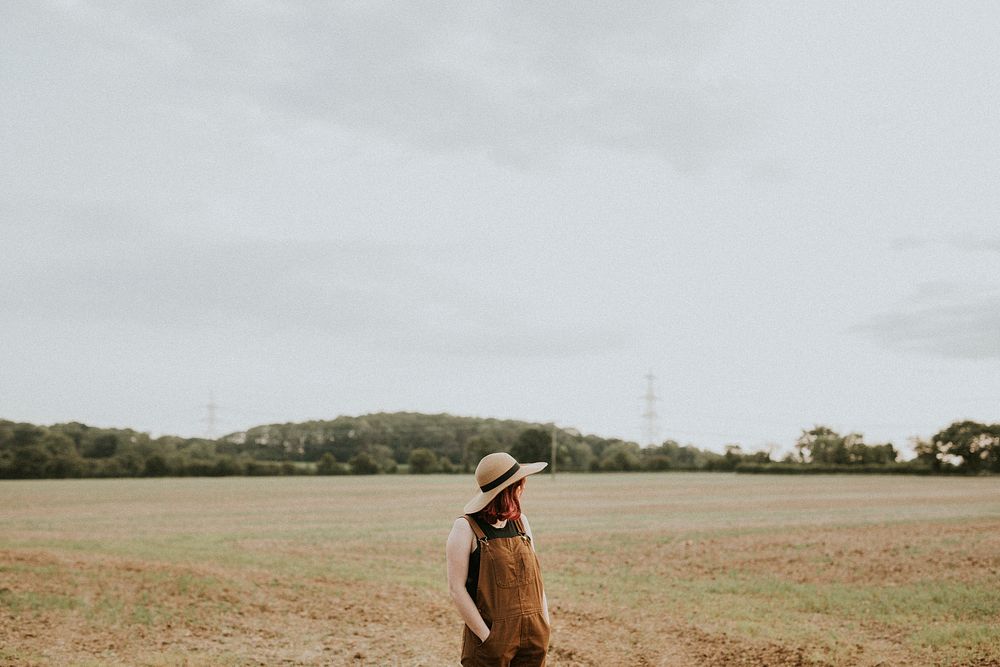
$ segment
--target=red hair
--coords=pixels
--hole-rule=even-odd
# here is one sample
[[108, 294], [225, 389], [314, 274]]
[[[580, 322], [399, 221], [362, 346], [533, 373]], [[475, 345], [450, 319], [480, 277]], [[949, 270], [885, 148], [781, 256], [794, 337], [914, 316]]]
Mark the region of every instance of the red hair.
[[505, 488], [482, 509], [477, 513], [489, 524], [493, 524], [503, 520], [516, 520], [520, 518], [521, 514], [518, 492], [525, 484], [525, 477]]

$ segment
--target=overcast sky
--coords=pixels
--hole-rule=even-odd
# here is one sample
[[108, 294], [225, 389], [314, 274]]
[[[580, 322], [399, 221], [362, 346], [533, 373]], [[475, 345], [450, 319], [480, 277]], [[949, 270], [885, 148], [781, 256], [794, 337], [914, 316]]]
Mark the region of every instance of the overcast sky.
[[219, 403], [218, 433], [262, 423], [403, 410], [547, 421], [607, 436], [641, 439], [645, 372], [657, 375], [659, 435], [717, 449], [727, 442], [788, 448], [802, 428], [818, 423], [903, 445], [909, 435], [930, 435], [958, 418], [1000, 421], [1000, 7], [994, 2], [511, 3], [245, 2], [232, 3], [6, 2], [0, 14], [0, 418], [46, 423], [71, 420], [162, 433], [203, 434], [210, 395]]

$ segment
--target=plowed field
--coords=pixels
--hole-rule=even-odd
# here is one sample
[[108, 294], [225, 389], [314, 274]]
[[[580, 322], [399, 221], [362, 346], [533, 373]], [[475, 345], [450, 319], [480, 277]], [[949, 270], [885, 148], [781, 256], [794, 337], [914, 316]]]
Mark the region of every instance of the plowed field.
[[[878, 476], [783, 477], [677, 473], [538, 476], [530, 479], [522, 501], [533, 526], [552, 616], [551, 665], [858, 665], [1000, 665], [1000, 478], [952, 479]], [[457, 665], [462, 621], [450, 603], [444, 583], [444, 541], [453, 520], [474, 490], [471, 476], [377, 476], [0, 482], [0, 665]]]

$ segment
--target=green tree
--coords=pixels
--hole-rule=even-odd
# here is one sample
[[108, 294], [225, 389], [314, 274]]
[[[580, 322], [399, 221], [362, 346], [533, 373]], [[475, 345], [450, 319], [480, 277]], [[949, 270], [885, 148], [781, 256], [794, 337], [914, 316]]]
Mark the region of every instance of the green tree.
[[887, 443], [878, 445], [868, 445], [859, 441], [851, 441], [848, 445], [849, 462], [853, 464], [876, 465], [882, 465], [892, 463], [896, 461], [898, 455], [897, 451], [891, 443]]
[[730, 444], [725, 446], [725, 452], [723, 457], [724, 461], [724, 469], [731, 470], [735, 469], [736, 465], [743, 460], [744, 456], [741, 446], [738, 444]]
[[510, 454], [520, 462], [550, 462], [551, 456], [551, 433], [547, 430], [536, 428], [530, 428], [522, 431], [515, 442], [511, 447]]
[[600, 469], [604, 471], [633, 471], [641, 469], [641, 461], [639, 456], [640, 450], [637, 444], [628, 442], [620, 442], [606, 447], [600, 460]]
[[688, 445], [683, 446], [673, 440], [667, 440], [658, 446], [647, 447], [640, 450], [640, 455], [647, 469], [656, 470], [672, 469], [681, 470], [724, 469], [725, 465], [724, 458], [719, 454]]
[[914, 438], [912, 441], [917, 460], [921, 461], [931, 468], [935, 472], [941, 471], [944, 457], [944, 452], [941, 450], [940, 443], [934, 439], [928, 440], [920, 438]]
[[318, 461], [316, 467], [316, 475], [338, 475], [347, 473], [344, 466], [338, 462], [332, 453], [328, 452], [322, 455]]
[[45, 477], [52, 478], [71, 478], [83, 476], [86, 471], [85, 462], [76, 449], [75, 443], [66, 435], [56, 432], [49, 432], [43, 440], [42, 445], [49, 453], [49, 459], [45, 466]]
[[239, 464], [233, 457], [226, 456], [218, 459], [212, 467], [211, 472], [212, 476], [229, 476], [238, 475], [243, 472]]
[[567, 465], [567, 457], [562, 454], [562, 446], [560, 446], [558, 465], [560, 470], [588, 471], [595, 458], [594, 453], [590, 446], [586, 441], [580, 440], [572, 440], [566, 446], [569, 453]]
[[50, 462], [50, 458], [47, 452], [37, 444], [25, 444], [14, 449], [11, 464], [12, 478], [45, 478], [45, 472]]
[[144, 476], [153, 477], [165, 476], [169, 474], [170, 470], [166, 460], [162, 455], [154, 454], [146, 459], [144, 469]]
[[358, 452], [349, 462], [352, 473], [358, 475], [366, 475], [377, 474], [379, 471], [379, 466], [375, 459], [366, 452]]
[[829, 427], [818, 425], [809, 430], [804, 430], [794, 445], [797, 461], [804, 463], [828, 463], [833, 464], [840, 463], [844, 464], [848, 463], [847, 449], [844, 438], [839, 434]]
[[424, 474], [436, 472], [439, 468], [437, 456], [430, 450], [426, 448], [418, 448], [411, 451], [408, 461], [409, 463], [409, 472], [417, 474]]
[[386, 445], [380, 444], [370, 446], [368, 450], [371, 456], [376, 463], [380, 472], [389, 473], [393, 473], [397, 472], [398, 466], [393, 454], [392, 449]]
[[743, 455], [743, 461], [758, 464], [763, 464], [772, 463], [771, 454], [769, 450], [760, 450]]
[[0, 448], [2, 467], [0, 475], [7, 478], [44, 478], [51, 461], [50, 449], [44, 443], [47, 433], [46, 429], [29, 424], [22, 423], [2, 422], [0, 432]]
[[644, 470], [653, 471], [664, 471], [669, 470], [673, 467], [670, 460], [667, 456], [660, 454], [654, 454], [641, 457], [641, 463]]
[[933, 436], [933, 441], [937, 450], [943, 453], [943, 458], [958, 457], [961, 461], [960, 467], [970, 472], [977, 472], [985, 470], [1000, 472], [1000, 424], [990, 425], [968, 420], [954, 423]]
[[90, 458], [108, 458], [115, 455], [119, 446], [119, 441], [116, 435], [112, 433], [105, 433], [94, 437], [84, 443], [83, 455]]

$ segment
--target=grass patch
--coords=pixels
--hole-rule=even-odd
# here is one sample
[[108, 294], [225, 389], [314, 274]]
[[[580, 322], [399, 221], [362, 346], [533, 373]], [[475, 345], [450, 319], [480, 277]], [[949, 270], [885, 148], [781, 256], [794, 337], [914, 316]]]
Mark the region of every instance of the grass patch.
[[[1000, 663], [1000, 596], [988, 573], [1000, 569], [1000, 480], [818, 476], [806, 478], [693, 474], [571, 475], [531, 478], [522, 501], [534, 527], [550, 604], [566, 610], [583, 610], [613, 625], [590, 628], [559, 627], [563, 645], [585, 646], [586, 633], [614, 633], [664, 618], [727, 634], [727, 641], [781, 644], [841, 665], [857, 658], [856, 650], [898, 650], [884, 664], [930, 664], [986, 655]], [[442, 604], [435, 617], [441, 625], [456, 620], [445, 590], [444, 541], [471, 489], [469, 476], [398, 476], [56, 481], [0, 484], [0, 507], [16, 507], [0, 520], [0, 547], [14, 553], [0, 563], [0, 574], [15, 590], [0, 591], [0, 610], [15, 616], [13, 628], [30, 626], [18, 616], [38, 612], [91, 634], [93, 654], [72, 656], [68, 664], [104, 664], [115, 657], [99, 639], [116, 632], [136, 664], [183, 664], [186, 656], [201, 655], [207, 664], [251, 664], [265, 644], [271, 664], [295, 659], [296, 645], [281, 646], [281, 637], [313, 622], [320, 637], [334, 627], [339, 641], [369, 655], [390, 626], [405, 636], [427, 632], [425, 619], [396, 627], [390, 622], [397, 598], [368, 599], [369, 590], [416, 590], [421, 604]], [[30, 637], [4, 649], [30, 661], [47, 639]], [[176, 653], [149, 650], [153, 637], [169, 639]], [[222, 630], [245, 634], [243, 643], [219, 644]], [[650, 634], [646, 641], [670, 644], [670, 637]], [[429, 664], [442, 664], [431, 646]]]
[[31, 591], [14, 591], [5, 588], [0, 590], [0, 606], [15, 614], [22, 614], [26, 612], [33, 612], [38, 613], [53, 610], [69, 610], [76, 609], [82, 606], [82, 602], [77, 598], [73, 596], [55, 593], [46, 593]]

